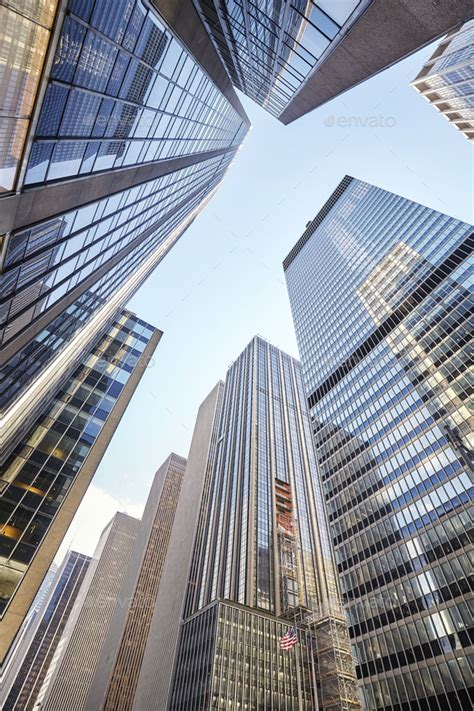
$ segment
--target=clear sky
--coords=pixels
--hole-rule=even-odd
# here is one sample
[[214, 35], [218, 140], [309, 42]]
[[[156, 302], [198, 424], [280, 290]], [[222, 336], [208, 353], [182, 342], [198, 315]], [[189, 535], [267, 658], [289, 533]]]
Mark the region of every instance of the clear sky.
[[155, 471], [171, 451], [187, 456], [198, 406], [256, 332], [293, 355], [298, 355], [281, 263], [302, 232], [346, 173], [461, 219], [472, 222], [472, 155], [468, 140], [409, 85], [434, 48], [433, 44], [288, 126], [284, 126], [245, 97], [241, 97], [253, 127], [215, 197], [128, 305], [142, 318], [165, 331], [151, 367], [147, 370], [104, 458], [62, 547], [62, 553], [68, 545], [92, 554], [99, 533], [117, 509], [140, 516]]

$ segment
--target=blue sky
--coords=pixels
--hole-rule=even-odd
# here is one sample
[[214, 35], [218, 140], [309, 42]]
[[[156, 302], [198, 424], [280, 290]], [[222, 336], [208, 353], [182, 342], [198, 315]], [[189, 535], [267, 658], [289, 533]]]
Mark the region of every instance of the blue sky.
[[464, 220], [472, 222], [472, 155], [468, 140], [409, 85], [434, 47], [430, 46], [286, 127], [245, 97], [241, 97], [253, 127], [215, 197], [128, 305], [141, 317], [164, 331], [164, 336], [102, 462], [64, 543], [90, 554], [99, 533], [117, 508], [139, 516], [155, 471], [172, 450], [186, 457], [198, 406], [256, 332], [293, 355], [298, 356], [281, 262], [345, 173]]

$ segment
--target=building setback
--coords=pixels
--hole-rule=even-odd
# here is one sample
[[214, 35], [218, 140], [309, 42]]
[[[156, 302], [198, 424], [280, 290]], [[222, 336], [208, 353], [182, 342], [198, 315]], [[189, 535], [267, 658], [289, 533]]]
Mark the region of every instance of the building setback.
[[121, 585], [126, 573], [140, 525], [139, 520], [122, 513], [116, 513], [102, 534], [82, 585], [73, 613], [70, 617], [61, 640], [61, 651], [54, 660], [50, 673], [48, 686], [43, 691], [42, 708], [46, 710], [74, 711], [83, 707], [107, 637], [113, 615], [117, 605], [125, 606], [128, 602], [120, 598]]
[[[315, 458], [299, 362], [256, 336], [227, 372], [215, 451], [212, 455], [209, 485], [202, 497], [173, 678], [168, 704], [170, 710], [227, 709], [238, 703], [249, 708], [308, 709], [316, 707], [316, 677], [323, 709], [344, 703], [348, 709], [360, 708], [344, 617], [342, 613]], [[294, 650], [280, 650], [279, 640], [294, 624], [298, 627], [299, 643]], [[233, 635], [227, 624], [237, 630]], [[314, 642], [309, 642], [315, 628]], [[272, 658], [271, 671], [266, 667]]]
[[100, 336], [213, 195], [248, 130], [248, 120], [191, 2], [178, 3], [117, 0], [112, 5], [106, 0], [43, 0], [22, 4], [21, 11], [12, 2], [0, 9], [8, 60], [0, 68], [2, 83], [0, 106], [6, 117], [0, 145], [0, 361], [4, 376], [0, 401], [3, 411], [4, 456], [9, 453], [26, 427], [54, 394], [85, 352]]
[[35, 621], [27, 633], [28, 647], [25, 649], [23, 644], [18, 650], [19, 654], [13, 655], [11, 661], [15, 668], [16, 673], [14, 681], [8, 693], [2, 702], [2, 711], [12, 711], [21, 709], [28, 711], [36, 708], [39, 693], [60, 640], [63, 631], [73, 607], [90, 561], [89, 557], [71, 550], [54, 577], [47, 594], [35, 616]]
[[345, 1], [323, 0], [314, 1], [292, 0], [288, 3], [240, 2], [228, 3], [221, 0], [195, 0], [207, 29], [235, 87], [242, 91], [285, 124], [289, 123], [400, 60], [469, 19], [472, 14], [472, 5], [466, 0], [439, 0], [435, 8], [430, 0], [349, 0]]
[[472, 520], [472, 415], [468, 408], [469, 325], [472, 309], [468, 281], [474, 233], [471, 225], [346, 175], [283, 262], [302, 364], [319, 466], [360, 685], [366, 710], [419, 709], [459, 711], [472, 707], [472, 672], [468, 664], [472, 649], [472, 566], [468, 559]]
[[412, 86], [459, 130], [470, 140], [474, 140], [474, 19], [463, 25], [459, 30], [448, 34], [441, 42], [413, 81]]
[[161, 332], [124, 309], [94, 348], [83, 356], [82, 361], [50, 403], [44, 414], [37, 418], [5, 463], [0, 480], [0, 661], [4, 660], [10, 646], [21, 625], [104, 453], [161, 337]]
[[69, 689], [68, 702], [74, 711], [85, 709], [124, 711], [132, 706], [161, 581], [163, 568], [173, 527], [186, 464], [186, 459], [172, 453], [157, 471], [147, 501], [130, 560], [123, 578], [119, 599], [125, 602], [116, 607], [88, 695], [83, 704], [75, 696], [74, 685]]

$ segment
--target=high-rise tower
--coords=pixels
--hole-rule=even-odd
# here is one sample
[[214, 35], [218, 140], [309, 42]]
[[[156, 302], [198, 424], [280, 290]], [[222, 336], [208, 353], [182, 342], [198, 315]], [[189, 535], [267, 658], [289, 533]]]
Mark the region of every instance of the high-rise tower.
[[[250, 124], [192, 3], [146, 2], [142, 0], [93, 0], [42, 0], [1, 5], [5, 52], [0, 63], [2, 86], [0, 105], [6, 117], [0, 145], [0, 324], [0, 361], [4, 375], [0, 405], [3, 409], [3, 458], [8, 454], [20, 434], [70, 373], [86, 348], [95, 342], [212, 196], [240, 145]], [[51, 366], [46, 381], [40, 377]], [[14, 407], [23, 395], [22, 408]]]
[[463, 25], [458, 31], [451, 32], [440, 43], [411, 84], [426, 100], [470, 140], [474, 140], [474, 19]]
[[292, 121], [388, 67], [469, 19], [473, 13], [469, 1], [439, 0], [434, 8], [431, 0], [408, 2], [401, 0], [302, 0], [264, 2], [210, 0], [194, 0], [209, 33], [234, 85], [285, 124]]
[[6, 461], [0, 479], [0, 659], [1, 663], [33, 600], [130, 400], [148, 365], [162, 333], [124, 309], [92, 350], [86, 352], [70, 377], [66, 379], [41, 416], [37, 417]]
[[[359, 707], [347, 634], [339, 603], [339, 595], [320, 484], [317, 474], [310, 422], [298, 361], [256, 336], [227, 372], [216, 445], [200, 511], [169, 706], [173, 711], [215, 708], [228, 710], [234, 702], [250, 708], [311, 709], [316, 707], [316, 678], [324, 709]], [[299, 643], [290, 653], [279, 648], [279, 641], [293, 624], [298, 627]]]
[[472, 643], [472, 572], [468, 548], [472, 531], [472, 413], [469, 408], [469, 323], [472, 313], [469, 274], [472, 264], [473, 229], [471, 225], [346, 175], [283, 262], [302, 362], [320, 471], [358, 673], [367, 709], [420, 709], [460, 711], [471, 707], [472, 677], [468, 661]]

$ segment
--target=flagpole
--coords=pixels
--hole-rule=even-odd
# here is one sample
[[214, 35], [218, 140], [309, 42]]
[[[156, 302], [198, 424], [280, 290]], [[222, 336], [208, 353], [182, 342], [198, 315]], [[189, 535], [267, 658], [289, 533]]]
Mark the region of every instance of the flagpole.
[[294, 645], [295, 651], [296, 668], [297, 676], [298, 698], [299, 711], [303, 711], [303, 708], [301, 694], [301, 682], [300, 675], [299, 658], [298, 649], [299, 641]]

